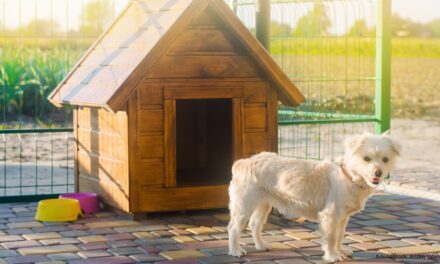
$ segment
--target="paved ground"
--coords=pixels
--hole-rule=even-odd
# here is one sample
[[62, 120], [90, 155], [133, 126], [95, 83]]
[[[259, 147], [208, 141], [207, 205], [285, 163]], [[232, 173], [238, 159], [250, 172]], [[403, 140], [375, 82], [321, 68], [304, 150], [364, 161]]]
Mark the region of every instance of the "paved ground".
[[[155, 263], [236, 263], [243, 262], [288, 264], [289, 263], [321, 263], [322, 252], [319, 246], [320, 242], [316, 224], [306, 222], [301, 224], [281, 218], [273, 213], [270, 218], [270, 222], [264, 230], [266, 239], [273, 243], [274, 250], [269, 252], [260, 252], [256, 251], [249, 236], [242, 240], [249, 254], [240, 260], [227, 255], [227, 235], [224, 230], [228, 220], [227, 211], [202, 211], [185, 214], [172, 214], [152, 215], [146, 220], [137, 222], [128, 220], [126, 216], [108, 212], [92, 215], [71, 223], [41, 223], [33, 220], [36, 203], [24, 204], [0, 204], [0, 264], [7, 263], [130, 263], [134, 262]], [[371, 198], [364, 212], [353, 217], [350, 222], [344, 242], [355, 251], [352, 261], [358, 263], [431, 263], [440, 258], [440, 166], [436, 159], [440, 145], [440, 126], [431, 122], [398, 120], [393, 123], [393, 135], [401, 141], [403, 148], [402, 156], [386, 190], [397, 194], [381, 193]], [[392, 254], [409, 254], [418, 255], [411, 259], [391, 258]], [[412, 197], [415, 195], [430, 198], [437, 201]]]
[[[225, 229], [228, 219], [227, 211], [213, 211], [191, 212], [187, 214], [171, 214], [153, 215], [142, 221], [130, 221], [126, 216], [108, 212], [88, 216], [75, 222], [63, 223], [42, 223], [33, 220], [36, 203], [25, 204], [0, 204], [0, 263], [64, 263], [130, 263], [134, 262], [155, 263], [234, 263], [250, 261], [257, 263], [321, 263], [320, 237], [315, 224], [306, 222], [302, 224], [283, 219], [274, 214], [270, 216], [270, 222], [264, 230], [266, 239], [272, 243], [274, 250], [267, 252], [256, 252], [249, 237], [242, 240], [250, 254], [241, 259], [226, 256], [227, 236]], [[353, 261], [363, 262], [410, 263], [429, 263], [429, 260], [420, 261], [385, 258], [386, 254], [419, 254], [419, 257], [440, 257], [440, 214], [440, 202], [417, 198], [382, 193], [372, 197], [364, 212], [356, 215], [351, 219], [344, 242], [352, 248], [355, 252]]]
[[440, 201], [440, 164], [438, 161], [438, 153], [440, 149], [440, 125], [438, 121], [415, 120], [397, 119], [392, 119], [392, 136], [398, 139], [402, 146], [402, 154], [397, 163], [397, 168], [393, 171], [392, 176], [389, 182], [391, 190], [403, 193], [434, 199]]

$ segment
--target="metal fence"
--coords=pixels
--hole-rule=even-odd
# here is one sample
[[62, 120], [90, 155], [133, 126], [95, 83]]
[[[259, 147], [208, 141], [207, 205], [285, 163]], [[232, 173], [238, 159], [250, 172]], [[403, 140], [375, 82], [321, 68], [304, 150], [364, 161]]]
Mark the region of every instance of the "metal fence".
[[[343, 137], [347, 135], [367, 131], [383, 132], [389, 129], [390, 86], [389, 82], [390, 52], [390, 35], [389, 30], [390, 0], [278, 0], [266, 1], [232, 0], [231, 3], [236, 13], [249, 28], [266, 43], [272, 55], [283, 69], [304, 94], [307, 100], [299, 107], [293, 108], [279, 107], [279, 151], [281, 155], [304, 159], [314, 159], [333, 158], [341, 154]], [[259, 35], [258, 26], [263, 27], [269, 22], [270, 34], [264, 31]], [[269, 14], [272, 19], [266, 19]]]
[[45, 99], [52, 90], [113, 19], [115, 15], [125, 4], [126, 0], [0, 0], [0, 168], [0, 201], [21, 201], [73, 191], [75, 182], [73, 171], [74, 145], [72, 134], [72, 110], [68, 107], [57, 109]]
[[[344, 135], [366, 131], [381, 131], [389, 129], [389, 37], [386, 33], [390, 0], [271, 0], [227, 0], [235, 12], [251, 31], [257, 32], [257, 13], [267, 14], [258, 24], [259, 28], [270, 28], [271, 35], [263, 36], [274, 58], [307, 97], [306, 103], [296, 108], [286, 108], [280, 105], [279, 116], [279, 150], [282, 155], [306, 159], [321, 159], [327, 157], [334, 157], [340, 153], [340, 143]], [[0, 150], [0, 201], [20, 201], [74, 190], [72, 120], [70, 108], [56, 109], [45, 98], [93, 42], [128, 0], [0, 0]], [[264, 4], [270, 4], [263, 10]]]

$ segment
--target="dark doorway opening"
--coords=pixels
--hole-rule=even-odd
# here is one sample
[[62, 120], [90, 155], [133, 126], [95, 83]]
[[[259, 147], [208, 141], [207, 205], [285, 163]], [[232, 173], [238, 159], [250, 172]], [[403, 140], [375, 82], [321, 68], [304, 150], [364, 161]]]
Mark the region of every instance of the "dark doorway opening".
[[192, 186], [215, 185], [228, 184], [231, 178], [232, 152], [232, 103], [231, 99], [208, 99], [204, 100], [198, 99], [196, 100], [176, 100], [176, 180], [177, 186]]

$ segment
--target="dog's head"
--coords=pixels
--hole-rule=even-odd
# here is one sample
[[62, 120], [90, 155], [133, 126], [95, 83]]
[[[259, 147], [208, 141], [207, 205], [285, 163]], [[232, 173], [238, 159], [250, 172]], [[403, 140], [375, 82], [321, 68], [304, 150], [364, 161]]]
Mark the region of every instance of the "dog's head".
[[353, 174], [354, 180], [359, 180], [360, 176], [370, 187], [376, 187], [390, 172], [394, 166], [396, 159], [396, 157], [400, 155], [401, 147], [399, 143], [388, 135], [376, 135], [368, 133], [363, 133], [365, 134], [352, 136], [346, 139], [345, 144], [345, 157], [344, 159], [345, 165]]

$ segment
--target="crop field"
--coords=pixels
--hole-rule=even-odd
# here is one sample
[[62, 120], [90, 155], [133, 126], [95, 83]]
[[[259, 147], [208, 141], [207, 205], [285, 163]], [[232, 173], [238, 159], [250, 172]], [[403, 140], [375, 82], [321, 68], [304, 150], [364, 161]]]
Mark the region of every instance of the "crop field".
[[[300, 108], [306, 111], [331, 112], [353, 114], [374, 114], [374, 38], [342, 38], [330, 37], [316, 39], [288, 38], [273, 38], [271, 45], [271, 51], [274, 57], [307, 97], [309, 101]], [[11, 38], [0, 39], [0, 116], [3, 128], [8, 128], [32, 126], [36, 127], [63, 126], [70, 123], [70, 109], [57, 109], [47, 102], [46, 97], [91, 44], [92, 39], [68, 39], [64, 38], [39, 40], [30, 38], [18, 41]], [[394, 39], [393, 43], [392, 80], [392, 105], [394, 117], [440, 119], [440, 86], [440, 75], [437, 71], [440, 67], [440, 39]]]

